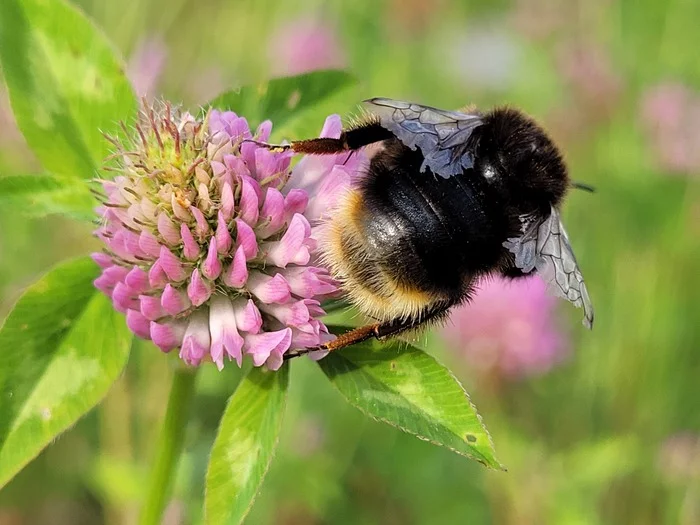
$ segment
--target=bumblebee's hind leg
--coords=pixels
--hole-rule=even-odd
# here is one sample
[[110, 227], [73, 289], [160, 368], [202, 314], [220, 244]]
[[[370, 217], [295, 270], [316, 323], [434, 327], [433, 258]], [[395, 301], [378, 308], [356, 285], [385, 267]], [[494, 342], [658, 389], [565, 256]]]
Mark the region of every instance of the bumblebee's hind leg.
[[417, 328], [432, 321], [436, 321], [444, 317], [452, 304], [448, 304], [431, 308], [428, 312], [410, 319], [396, 319], [381, 323], [372, 324], [359, 327], [342, 334], [332, 341], [316, 347], [294, 350], [284, 355], [285, 360], [315, 351], [326, 351], [330, 352], [368, 340], [374, 338], [381, 341], [385, 339]]
[[276, 151], [292, 150], [296, 153], [319, 155], [323, 155], [338, 154], [356, 150], [368, 145], [388, 139], [392, 138], [393, 134], [381, 126], [374, 120], [370, 120], [342, 132], [339, 138], [318, 138], [303, 140], [293, 141], [289, 144], [279, 145], [256, 143], [260, 145]]

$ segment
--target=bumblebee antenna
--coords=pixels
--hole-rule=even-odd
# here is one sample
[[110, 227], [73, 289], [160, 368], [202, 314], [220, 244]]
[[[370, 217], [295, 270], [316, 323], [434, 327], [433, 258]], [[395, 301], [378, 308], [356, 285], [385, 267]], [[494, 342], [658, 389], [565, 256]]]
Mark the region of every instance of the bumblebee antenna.
[[584, 183], [578, 182], [573, 181], [571, 184], [572, 187], [578, 189], [586, 191], [590, 193], [595, 193], [596, 191], [595, 187]]

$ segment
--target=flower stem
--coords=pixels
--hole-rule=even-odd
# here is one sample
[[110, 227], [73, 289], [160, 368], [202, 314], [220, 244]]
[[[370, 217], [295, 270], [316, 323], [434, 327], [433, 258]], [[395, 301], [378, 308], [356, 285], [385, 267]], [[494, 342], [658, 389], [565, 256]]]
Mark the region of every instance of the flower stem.
[[154, 462], [149, 481], [147, 494], [140, 518], [140, 525], [156, 525], [160, 523], [162, 514], [171, 492], [176, 467], [183, 447], [190, 401], [194, 390], [196, 370], [179, 367], [175, 371], [170, 391], [166, 413], [156, 450]]

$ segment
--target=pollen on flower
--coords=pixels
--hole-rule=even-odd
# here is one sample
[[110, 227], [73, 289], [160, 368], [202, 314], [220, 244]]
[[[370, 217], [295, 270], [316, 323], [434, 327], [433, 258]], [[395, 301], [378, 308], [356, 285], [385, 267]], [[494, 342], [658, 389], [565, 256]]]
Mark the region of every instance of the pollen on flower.
[[[301, 160], [292, 171], [290, 152], [272, 152], [245, 139], [268, 141], [272, 125], [266, 120], [252, 133], [246, 120], [232, 112], [209, 111], [200, 119], [172, 109], [168, 103], [145, 107], [133, 129], [124, 128], [124, 138], [107, 137], [117, 149], [105, 169], [116, 177], [97, 181], [101, 184], [100, 225], [94, 234], [105, 243], [105, 249], [92, 257], [103, 270], [94, 285], [111, 298], [115, 308], [125, 314], [127, 326], [139, 337], [151, 340], [166, 353], [179, 346], [179, 356], [187, 363], [195, 366], [210, 359], [221, 369], [228, 358], [240, 366], [245, 355], [250, 355], [255, 366], [279, 369], [288, 350], [315, 346], [334, 338], [320, 319], [324, 314], [320, 302], [338, 292], [337, 284], [317, 261], [316, 247], [324, 216], [343, 191], [343, 184], [350, 181], [357, 161], [346, 163], [344, 156]], [[321, 136], [338, 136], [341, 128], [339, 116], [328, 117]], [[325, 178], [339, 178], [333, 185]]]

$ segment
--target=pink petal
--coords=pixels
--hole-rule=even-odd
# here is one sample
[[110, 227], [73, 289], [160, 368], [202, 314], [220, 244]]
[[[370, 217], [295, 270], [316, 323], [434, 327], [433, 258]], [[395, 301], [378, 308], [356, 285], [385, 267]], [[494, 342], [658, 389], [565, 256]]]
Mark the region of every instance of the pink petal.
[[107, 296], [111, 298], [114, 288], [116, 283], [111, 279], [103, 274], [93, 281], [93, 285]]
[[243, 331], [255, 334], [259, 333], [262, 326], [262, 317], [254, 302], [250, 299], [246, 300], [241, 298], [234, 301], [233, 304], [236, 323], [239, 329]]
[[179, 290], [167, 283], [161, 297], [161, 304], [164, 310], [170, 315], [174, 316], [184, 311], [190, 307], [191, 303], [187, 295], [184, 290]]
[[180, 243], [181, 240], [180, 233], [174, 223], [170, 219], [165, 212], [161, 212], [158, 217], [157, 229], [163, 238], [169, 245], [174, 246]]
[[221, 295], [217, 295], [212, 298], [210, 306], [209, 323], [209, 328], [212, 339], [210, 353], [213, 361], [221, 371], [223, 367], [223, 362], [224, 352], [228, 355], [230, 359], [235, 359], [239, 367], [242, 365], [242, 355], [241, 351], [243, 344], [243, 339], [238, 332], [236, 328], [236, 322], [233, 307], [229, 298]]
[[223, 255], [228, 254], [232, 246], [232, 238], [230, 234], [226, 219], [225, 219], [222, 211], [218, 211], [217, 227], [215, 235], [217, 243], [217, 249], [218, 253]]
[[245, 142], [240, 145], [240, 156], [244, 161], [246, 166], [250, 173], [250, 176], [255, 176], [255, 152], [259, 147], [253, 143], [249, 142]]
[[269, 120], [265, 120], [260, 124], [256, 130], [255, 135], [256, 140], [263, 142], [267, 142], [270, 136], [272, 128], [272, 122]]
[[181, 345], [187, 324], [182, 321], [174, 321], [166, 323], [162, 323], [150, 322], [150, 336], [155, 345], [159, 347], [164, 352], [168, 352], [174, 348]]
[[257, 185], [251, 177], [241, 177], [241, 194], [239, 206], [239, 218], [253, 227], [257, 222], [259, 213], [259, 202], [257, 193], [254, 184]]
[[135, 310], [139, 309], [139, 302], [137, 298], [137, 294], [126, 284], [121, 282], [116, 284], [112, 293], [112, 299], [115, 307], [119, 312], [124, 313], [129, 309], [133, 309]]
[[209, 231], [209, 227], [208, 223], [201, 210], [193, 206], [190, 206], [190, 213], [194, 216], [196, 223], [195, 230], [195, 234], [200, 241], [202, 241], [208, 235]]
[[[229, 171], [236, 174], [238, 179], [244, 176], [250, 177], [251, 174], [244, 160], [238, 156], [232, 155], [226, 155], [223, 160], [225, 164]], [[251, 143], [250, 144], [253, 148], [255, 145]], [[244, 146], [250, 143], [246, 143], [241, 146]]]
[[334, 114], [330, 115], [325, 119], [324, 124], [319, 136], [323, 138], [340, 138], [342, 131], [342, 119], [338, 114]]
[[293, 294], [299, 297], [306, 298], [310, 298], [321, 295], [328, 295], [336, 292], [337, 288], [333, 283], [331, 278], [324, 270], [311, 267], [290, 267], [280, 272], [284, 276], [288, 283]]
[[129, 329], [136, 335], [144, 339], [151, 339], [150, 334], [150, 322], [138, 310], [128, 309], [126, 313], [126, 322]]
[[183, 243], [183, 253], [186, 259], [190, 261], [194, 261], [197, 260], [200, 254], [200, 247], [194, 238], [188, 226], [184, 223], [182, 223], [180, 232]]
[[150, 269], [148, 274], [151, 287], [161, 289], [159, 288], [163, 288], [168, 281], [168, 277], [159, 261], [156, 261]]
[[256, 271], [250, 272], [247, 284], [249, 291], [259, 299], [262, 303], [286, 303], [291, 297], [289, 286], [281, 274], [277, 274], [273, 277]]
[[305, 265], [310, 261], [310, 253], [308, 247], [304, 244], [311, 232], [310, 225], [303, 215], [295, 214], [287, 230], [280, 241], [270, 243], [266, 245], [267, 259], [276, 266], [284, 268], [290, 263]]
[[155, 321], [167, 315], [161, 304], [161, 298], [156, 296], [141, 295], [139, 296], [140, 306], [140, 310], [144, 317], [150, 321]]
[[187, 277], [187, 273], [184, 268], [180, 260], [166, 247], [162, 245], [158, 261], [163, 269], [163, 270], [171, 282], [179, 282], [183, 280]]
[[284, 354], [288, 351], [291, 345], [292, 334], [290, 329], [286, 329], [289, 331], [281, 343], [276, 346], [271, 352], [265, 364], [269, 370], [278, 370], [282, 365], [284, 360], [283, 359]]
[[260, 212], [261, 220], [267, 222], [258, 232], [259, 237], [264, 239], [279, 231], [285, 223], [285, 217], [284, 196], [275, 187], [268, 187], [267, 190], [265, 200]]
[[221, 275], [222, 265], [218, 258], [217, 247], [217, 241], [216, 237], [213, 237], [210, 242], [207, 257], [203, 263], [201, 269], [203, 275], [210, 280], [213, 281]]
[[351, 182], [351, 176], [343, 166], [334, 166], [330, 173], [323, 178], [318, 185], [313, 197], [303, 214], [311, 221], [317, 220], [327, 215], [333, 211], [340, 198], [347, 190], [350, 186]]
[[269, 183], [272, 176], [279, 173], [278, 166], [278, 154], [274, 153], [267, 149], [263, 148], [259, 148], [255, 150], [256, 179], [262, 183]]
[[300, 327], [308, 322], [310, 318], [310, 313], [303, 299], [299, 301], [283, 304], [271, 304], [261, 305], [261, 309], [266, 313], [278, 319], [283, 325], [287, 326]]
[[227, 182], [223, 184], [221, 192], [221, 208], [220, 213], [222, 213], [226, 222], [232, 219], [234, 211], [234, 197], [232, 189], [230, 184]]
[[285, 198], [285, 214], [287, 219], [291, 219], [294, 215], [298, 213], [300, 214], [304, 212], [309, 201], [309, 196], [307, 192], [301, 189], [294, 189], [290, 190]]
[[145, 271], [138, 267], [133, 267], [125, 277], [125, 283], [133, 290], [137, 293], [142, 293], [148, 290], [150, 286], [148, 275]]
[[241, 245], [235, 253], [232, 263], [227, 268], [224, 273], [223, 280], [226, 285], [232, 288], [242, 288], [248, 278], [248, 271], [244, 249]]
[[160, 253], [161, 244], [155, 236], [150, 233], [146, 231], [142, 231], [139, 236], [138, 244], [142, 251], [152, 257], [158, 257]]
[[205, 311], [197, 310], [190, 316], [190, 320], [183, 338], [180, 353], [180, 358], [188, 364], [192, 366], [197, 366], [209, 351], [211, 343], [211, 339], [209, 330], [208, 315]]
[[198, 269], [195, 269], [192, 274], [187, 290], [188, 297], [194, 306], [199, 306], [205, 303], [211, 295], [214, 287], [212, 283], [202, 278]]
[[266, 332], [259, 334], [250, 334], [245, 337], [245, 347], [246, 353], [252, 355], [254, 366], [260, 366], [265, 363], [273, 351], [279, 354], [283, 354], [288, 349], [291, 342], [291, 330], [288, 328], [282, 330], [271, 332]]
[[258, 250], [258, 246], [256, 236], [254, 231], [244, 220], [236, 219], [237, 232], [236, 245], [238, 247], [243, 247], [243, 248], [247, 261], [257, 256]]
[[108, 255], [102, 252], [96, 252], [91, 254], [91, 258], [103, 269], [108, 267], [113, 264], [112, 258]]
[[120, 281], [124, 281], [127, 275], [130, 270], [122, 266], [117, 265], [113, 265], [103, 271], [103, 275], [110, 280], [115, 284]]

